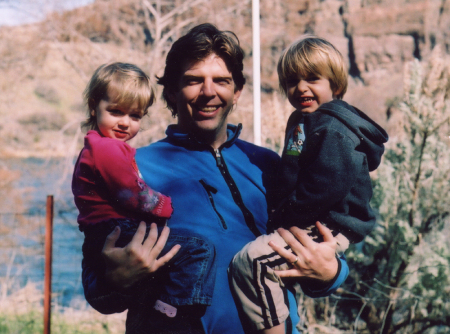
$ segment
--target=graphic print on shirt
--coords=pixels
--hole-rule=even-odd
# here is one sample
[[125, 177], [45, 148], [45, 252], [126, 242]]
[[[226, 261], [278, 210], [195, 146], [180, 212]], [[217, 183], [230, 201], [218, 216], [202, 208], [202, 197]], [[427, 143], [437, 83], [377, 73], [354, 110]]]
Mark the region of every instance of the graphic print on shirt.
[[[151, 212], [155, 209], [158, 204], [160, 198], [160, 194], [149, 187], [141, 180], [138, 179], [137, 182], [138, 185], [142, 191], [140, 192], [139, 193], [139, 202], [143, 212]], [[160, 203], [160, 207], [162, 207], [164, 203]], [[158, 215], [159, 212], [154, 213]]]
[[135, 159], [133, 157], [132, 162], [132, 166], [136, 173], [136, 180], [139, 187], [141, 191], [139, 193], [139, 205], [142, 209], [142, 211], [147, 212], [152, 212], [158, 204], [158, 202], [160, 199], [160, 194], [148, 187], [144, 181], [136, 163]]
[[295, 156], [299, 156], [302, 150], [303, 144], [305, 139], [304, 128], [304, 124], [300, 123], [295, 127], [291, 128], [287, 134], [286, 139], [286, 155]]

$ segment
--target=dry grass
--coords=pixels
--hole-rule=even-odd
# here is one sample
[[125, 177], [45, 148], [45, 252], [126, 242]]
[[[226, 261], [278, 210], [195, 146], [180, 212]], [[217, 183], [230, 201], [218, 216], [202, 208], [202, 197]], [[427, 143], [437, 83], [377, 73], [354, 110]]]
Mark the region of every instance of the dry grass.
[[[32, 333], [42, 327], [43, 311], [43, 293], [38, 287], [36, 283], [28, 283], [24, 288], [13, 291], [10, 295], [0, 295], [0, 333]], [[125, 332], [125, 326], [126, 312], [118, 314], [108, 315], [103, 315], [94, 310], [85, 303], [81, 303], [76, 307], [63, 307], [53, 303], [52, 306], [52, 333], [108, 333], [113, 334]], [[2, 282], [1, 286], [3, 291], [4, 282]]]

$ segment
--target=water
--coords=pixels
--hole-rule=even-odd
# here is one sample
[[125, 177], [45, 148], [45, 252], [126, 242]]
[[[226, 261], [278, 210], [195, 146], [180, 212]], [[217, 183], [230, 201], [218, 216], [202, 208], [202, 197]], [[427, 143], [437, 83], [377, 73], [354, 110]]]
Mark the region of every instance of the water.
[[0, 163], [0, 168], [20, 172], [20, 177], [10, 185], [10, 189], [6, 189], [7, 196], [3, 194], [3, 199], [0, 205], [1, 228], [5, 230], [0, 232], [0, 253], [2, 257], [0, 264], [0, 277], [10, 276], [11, 287], [16, 288], [23, 286], [29, 282], [36, 282], [42, 289], [44, 277], [44, 260], [45, 212], [47, 195], [53, 195], [55, 200], [54, 209], [52, 284], [52, 292], [56, 294], [58, 304], [65, 306], [84, 298], [81, 280], [81, 247], [83, 240], [83, 235], [78, 229], [76, 221], [77, 211], [74, 205], [70, 186], [73, 167], [73, 161], [67, 161], [63, 159], [46, 159], [29, 158], [25, 159], [3, 159]]

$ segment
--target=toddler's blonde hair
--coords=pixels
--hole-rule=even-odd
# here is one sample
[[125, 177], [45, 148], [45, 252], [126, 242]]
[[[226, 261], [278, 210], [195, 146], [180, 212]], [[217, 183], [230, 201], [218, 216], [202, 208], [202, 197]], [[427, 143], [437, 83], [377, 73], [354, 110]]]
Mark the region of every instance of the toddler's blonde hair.
[[88, 109], [88, 119], [81, 125], [89, 130], [95, 129], [97, 124], [96, 113], [92, 115], [91, 111], [96, 109], [101, 100], [108, 99], [108, 96], [113, 98], [115, 104], [125, 107], [131, 107], [137, 100], [138, 104], [138, 108], [143, 110], [144, 115], [148, 113], [148, 108], [155, 102], [155, 94], [149, 78], [140, 68], [135, 65], [127, 63], [116, 62], [102, 65], [96, 69], [85, 90], [83, 96]]

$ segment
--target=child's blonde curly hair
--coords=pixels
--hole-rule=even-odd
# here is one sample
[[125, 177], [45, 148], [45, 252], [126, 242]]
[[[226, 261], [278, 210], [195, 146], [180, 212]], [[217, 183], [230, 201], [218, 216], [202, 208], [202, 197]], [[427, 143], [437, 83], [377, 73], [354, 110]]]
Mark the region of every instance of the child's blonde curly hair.
[[101, 100], [108, 99], [108, 93], [114, 92], [114, 102], [119, 105], [126, 107], [130, 107], [133, 103], [138, 102], [138, 108], [143, 110], [144, 115], [148, 113], [148, 108], [155, 102], [155, 94], [149, 78], [140, 68], [132, 64], [126, 63], [117, 62], [113, 63], [105, 64], [97, 68], [84, 91], [84, 100], [87, 106], [88, 119], [81, 126], [90, 130], [96, 129], [97, 122], [96, 113], [90, 111], [95, 111]]

